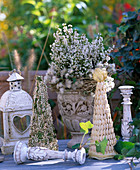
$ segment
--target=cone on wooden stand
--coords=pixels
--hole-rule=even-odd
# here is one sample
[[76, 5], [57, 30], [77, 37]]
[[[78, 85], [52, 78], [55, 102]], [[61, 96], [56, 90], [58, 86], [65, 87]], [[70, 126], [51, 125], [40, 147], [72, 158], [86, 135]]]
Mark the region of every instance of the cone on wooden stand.
[[105, 154], [99, 153], [101, 152], [96, 152], [96, 147], [95, 145], [91, 145], [89, 149], [89, 155], [91, 158], [95, 158], [101, 160], [111, 158], [113, 158], [116, 153], [114, 149], [114, 145], [116, 144], [116, 139], [113, 126], [113, 122], [111, 118], [110, 106], [109, 106], [107, 98], [105, 82], [104, 81], [107, 77], [107, 72], [104, 70], [99, 69], [101, 68], [96, 68], [93, 74], [93, 79], [97, 81], [96, 89], [95, 94], [94, 105], [93, 124], [94, 125], [92, 130], [91, 137], [91, 143], [95, 143], [96, 139], [99, 143], [100, 142], [106, 137], [106, 138], [108, 141], [105, 152]]
[[52, 113], [50, 105], [48, 102], [48, 95], [47, 88], [43, 80], [43, 77], [41, 76], [37, 76], [35, 86], [33, 98], [33, 114], [32, 118], [30, 136], [28, 145], [31, 147], [37, 147], [35, 146], [42, 147], [46, 147], [49, 149], [53, 150], [57, 150], [58, 148], [57, 140], [56, 135], [54, 132], [54, 128], [53, 124]]

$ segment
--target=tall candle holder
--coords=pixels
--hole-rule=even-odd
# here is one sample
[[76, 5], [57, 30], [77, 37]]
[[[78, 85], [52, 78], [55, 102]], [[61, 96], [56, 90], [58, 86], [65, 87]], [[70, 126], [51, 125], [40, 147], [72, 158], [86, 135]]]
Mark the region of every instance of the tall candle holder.
[[120, 94], [123, 96], [123, 102], [120, 104], [123, 104], [123, 117], [121, 127], [121, 132], [123, 140], [124, 141], [129, 141], [129, 140], [132, 135], [133, 126], [132, 126], [128, 123], [132, 122], [131, 107], [132, 102], [130, 100], [131, 94], [133, 94], [132, 89], [135, 87], [131, 86], [120, 86], [119, 88], [121, 92]]

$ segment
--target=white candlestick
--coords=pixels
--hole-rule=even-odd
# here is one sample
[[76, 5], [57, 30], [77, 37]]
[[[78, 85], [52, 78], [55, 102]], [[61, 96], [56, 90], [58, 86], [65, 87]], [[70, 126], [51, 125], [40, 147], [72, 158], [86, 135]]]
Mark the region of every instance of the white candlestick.
[[37, 161], [52, 159], [62, 159], [67, 160], [71, 159], [75, 162], [78, 162], [80, 164], [84, 164], [86, 159], [86, 153], [84, 148], [83, 148], [79, 150], [76, 149], [76, 150], [72, 152], [68, 152], [67, 150], [63, 151], [59, 151], [49, 150], [48, 148], [42, 147], [27, 147], [27, 145], [19, 141], [16, 144], [14, 151], [14, 160], [16, 164], [20, 164], [25, 162], [27, 158], [28, 159], [29, 159]]
[[130, 126], [129, 123], [130, 122], [132, 121], [131, 110], [131, 104], [132, 104], [130, 100], [131, 94], [133, 94], [132, 91], [132, 89], [135, 87], [131, 86], [120, 86], [119, 88], [121, 92], [121, 94], [123, 97], [123, 102], [120, 104], [123, 104], [123, 117], [121, 127], [121, 133], [124, 141], [129, 141], [130, 138], [132, 134], [133, 126]]

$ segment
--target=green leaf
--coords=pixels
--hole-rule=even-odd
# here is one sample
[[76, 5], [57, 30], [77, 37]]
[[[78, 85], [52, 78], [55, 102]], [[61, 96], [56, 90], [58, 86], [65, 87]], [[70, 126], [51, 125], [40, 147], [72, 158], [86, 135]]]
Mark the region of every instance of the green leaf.
[[120, 138], [120, 136], [116, 136], [116, 139], [119, 140]]
[[99, 146], [100, 143], [96, 140], [95, 143], [96, 146]]
[[116, 107], [115, 110], [116, 111], [120, 111], [120, 107]]
[[131, 80], [125, 80], [125, 84], [136, 86], [136, 82]]
[[129, 150], [126, 154], [127, 157], [134, 157], [136, 152], [135, 149], [135, 147], [133, 147], [133, 148]]
[[132, 161], [133, 166], [135, 166], [137, 165], [133, 162]]
[[135, 49], [139, 48], [139, 44], [134, 42], [132, 43], [133, 45], [134, 50]]
[[50, 24], [51, 20], [52, 19], [47, 19], [43, 21], [43, 24], [47, 25]]
[[49, 13], [49, 16], [57, 16], [59, 14], [55, 11], [53, 11]]
[[133, 35], [133, 42], [134, 42], [138, 39], [140, 34], [139, 33], [136, 29]]
[[135, 143], [136, 141], [136, 136], [132, 136], [129, 140], [130, 142]]
[[121, 151], [122, 155], [126, 156], [126, 154], [127, 154], [129, 150], [127, 148], [123, 148]]
[[48, 102], [50, 105], [52, 109], [56, 106], [56, 103], [51, 99], [49, 99]]
[[137, 137], [140, 133], [140, 129], [136, 128], [134, 128], [133, 132]]
[[72, 78], [74, 84], [76, 82], [76, 78]]
[[127, 12], [128, 16], [128, 18], [127, 16], [128, 20], [131, 20], [137, 17], [137, 15], [135, 11], [133, 12], [129, 11]]
[[35, 6], [36, 9], [38, 9], [43, 6], [43, 2], [37, 2]]
[[96, 145], [96, 152], [102, 152], [100, 153], [105, 154], [105, 152], [108, 141], [106, 138], [106, 136], [99, 144], [99, 146]]
[[80, 143], [78, 143], [74, 145], [73, 144], [72, 149], [78, 149], [80, 147]]
[[120, 26], [119, 29], [122, 33], [125, 33], [130, 26], [131, 25], [126, 25], [124, 26]]
[[114, 59], [115, 64], [121, 67], [123, 66], [121, 64], [117, 57], [115, 58]]
[[118, 141], [116, 145], [114, 147], [117, 153], [122, 154], [122, 151], [124, 148], [128, 150], [128, 151], [133, 148], [135, 144], [130, 142], [128, 142]]
[[140, 152], [140, 143], [135, 143], [135, 148], [137, 152]]
[[81, 133], [85, 133], [86, 131], [85, 130], [81, 128], [80, 131]]
[[115, 91], [116, 91], [116, 89], [112, 89], [114, 90], [111, 90], [109, 97], [109, 99], [112, 99], [113, 96]]
[[125, 23], [129, 20], [133, 20], [133, 19], [137, 18], [137, 16], [136, 12], [134, 12], [128, 11], [130, 12], [125, 12], [123, 16], [124, 16], [122, 22], [126, 22]]
[[89, 150], [89, 148], [85, 148], [86, 153], [88, 154]]
[[135, 156], [138, 160], [140, 157], [140, 152], [139, 152], [135, 154]]
[[41, 16], [41, 14], [39, 10], [33, 10], [31, 13], [37, 16]]
[[133, 125], [138, 128], [140, 128], [140, 119], [138, 119], [134, 118], [132, 123], [130, 124]]
[[85, 131], [85, 135], [86, 134], [88, 133], [88, 129], [91, 129], [93, 126], [93, 124], [89, 121], [85, 122], [86, 123], [82, 122], [79, 124], [81, 128]]
[[23, 0], [22, 3], [23, 4], [30, 4], [34, 6], [36, 5], [36, 4], [35, 0]]
[[113, 32], [109, 32], [109, 36], [111, 37], [115, 37], [117, 35]]
[[119, 155], [115, 155], [114, 158], [116, 160], [120, 160], [124, 159], [124, 155], [118, 154]]

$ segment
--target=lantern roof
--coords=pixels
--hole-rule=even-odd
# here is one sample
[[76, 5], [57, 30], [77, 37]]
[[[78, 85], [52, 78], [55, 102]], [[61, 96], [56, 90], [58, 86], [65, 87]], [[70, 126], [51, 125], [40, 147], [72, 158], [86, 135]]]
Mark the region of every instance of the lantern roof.
[[9, 82], [20, 80], [23, 80], [24, 79], [20, 74], [15, 71], [17, 70], [14, 70], [9, 74], [9, 78], [6, 80]]
[[33, 102], [31, 96], [25, 91], [21, 89], [21, 82], [17, 82], [20, 80], [24, 79], [20, 74], [20, 72], [15, 70], [14, 69], [11, 73], [10, 71], [9, 78], [6, 80], [10, 82], [10, 90], [6, 91], [2, 96], [0, 100], [0, 111], [7, 112], [13, 111], [26, 110], [32, 110], [32, 104]]

